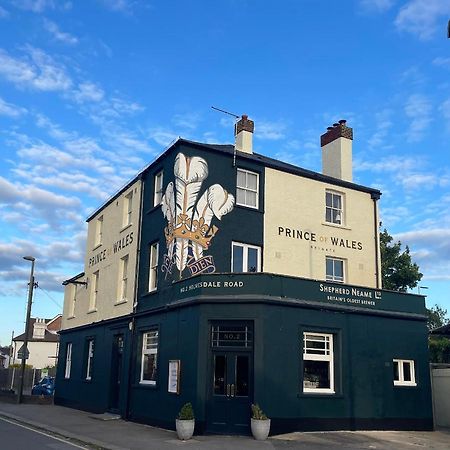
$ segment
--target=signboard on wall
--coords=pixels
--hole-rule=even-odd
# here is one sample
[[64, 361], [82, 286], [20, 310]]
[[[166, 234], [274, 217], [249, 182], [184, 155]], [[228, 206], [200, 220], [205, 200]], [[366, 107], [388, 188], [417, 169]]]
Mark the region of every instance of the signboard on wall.
[[171, 393], [179, 394], [180, 392], [180, 360], [169, 360], [168, 384], [168, 392]]

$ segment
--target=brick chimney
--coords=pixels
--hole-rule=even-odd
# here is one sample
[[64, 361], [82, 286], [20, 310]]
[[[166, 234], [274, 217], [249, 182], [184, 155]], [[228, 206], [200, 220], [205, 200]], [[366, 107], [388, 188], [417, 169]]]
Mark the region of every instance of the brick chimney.
[[252, 146], [252, 141], [254, 129], [254, 122], [249, 119], [247, 115], [242, 115], [241, 119], [236, 123], [235, 128], [235, 149], [239, 151], [251, 154], [253, 153]]
[[322, 174], [347, 181], [352, 181], [352, 151], [353, 129], [346, 126], [346, 120], [339, 120], [339, 123], [335, 123], [332, 127], [328, 127], [326, 133], [321, 136], [322, 158]]
[[33, 326], [33, 339], [43, 339], [45, 338], [45, 334], [46, 324], [45, 319], [42, 319], [36, 318], [34, 323]]

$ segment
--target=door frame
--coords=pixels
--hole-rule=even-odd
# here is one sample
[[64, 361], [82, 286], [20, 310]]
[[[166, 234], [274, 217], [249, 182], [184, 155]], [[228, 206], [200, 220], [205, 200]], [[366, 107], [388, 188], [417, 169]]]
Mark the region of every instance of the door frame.
[[[229, 434], [241, 434], [250, 433], [250, 406], [253, 401], [254, 389], [254, 320], [238, 319], [216, 319], [208, 321], [208, 334], [209, 332], [207, 355], [206, 412], [206, 432]], [[214, 356], [224, 354], [237, 356], [240, 354], [249, 356], [249, 373], [248, 380], [249, 388], [247, 400], [248, 406], [248, 429], [243, 430], [242, 428], [237, 431], [236, 423], [228, 422], [224, 425], [223, 430], [219, 430], [212, 422], [213, 414], [214, 405]], [[213, 345], [213, 327], [243, 327], [247, 327], [249, 338], [249, 342], [247, 342], [247, 332], [246, 335], [246, 347], [237, 345], [231, 341], [223, 345], [216, 341], [220, 345]], [[224, 398], [220, 399], [227, 404], [231, 411], [233, 407], [238, 407], [237, 403], [242, 403], [243, 397], [234, 397], [231, 398], [226, 395], [228, 401]], [[233, 402], [234, 398], [238, 401], [235, 404], [227, 402]]]

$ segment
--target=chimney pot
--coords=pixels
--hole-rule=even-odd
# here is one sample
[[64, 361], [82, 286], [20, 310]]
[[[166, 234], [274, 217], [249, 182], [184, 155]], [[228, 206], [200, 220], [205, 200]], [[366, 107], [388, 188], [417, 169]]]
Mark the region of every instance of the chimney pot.
[[328, 131], [333, 130], [333, 127], [330, 126], [328, 127], [327, 128]]
[[341, 119], [340, 121], [339, 119], [339, 124], [344, 125], [346, 124], [346, 120], [345, 119]]
[[339, 126], [339, 123], [335, 123], [334, 122], [333, 127], [335, 127]]

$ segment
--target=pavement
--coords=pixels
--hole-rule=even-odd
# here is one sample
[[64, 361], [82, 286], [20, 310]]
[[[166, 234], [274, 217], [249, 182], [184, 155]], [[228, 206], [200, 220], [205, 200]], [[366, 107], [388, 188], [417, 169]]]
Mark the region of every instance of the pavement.
[[[375, 431], [341, 432], [293, 433], [272, 437], [265, 441], [257, 441], [250, 437], [242, 436], [225, 436], [209, 435], [195, 436], [189, 441], [179, 441], [175, 432], [113, 418], [106, 415], [95, 415], [86, 412], [54, 405], [0, 403], [0, 417], [48, 434], [87, 449], [98, 450], [122, 450], [183, 449], [195, 450], [286, 449], [301, 449], [316, 450], [339, 449], [414, 450], [450, 450], [450, 428], [431, 432]], [[2, 450], [11, 450], [6, 448], [2, 445]]]

